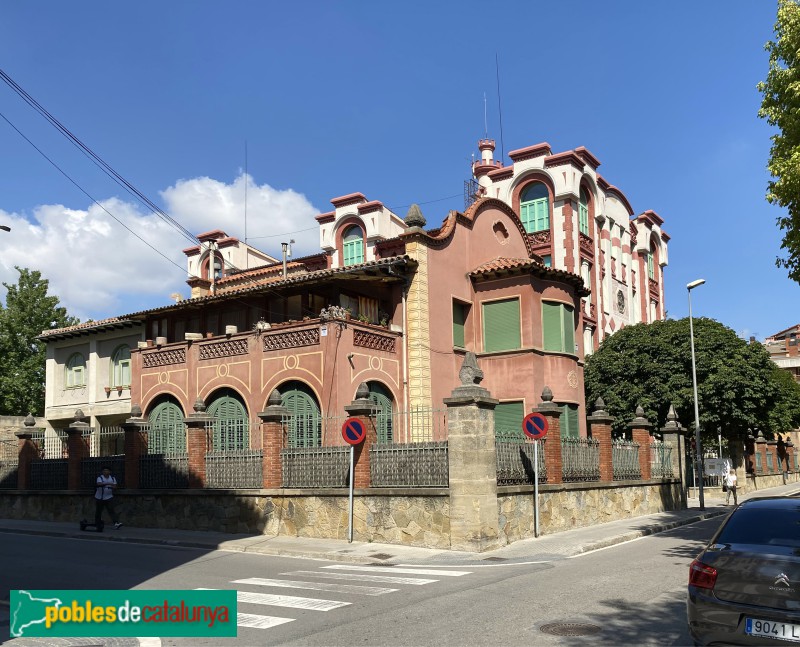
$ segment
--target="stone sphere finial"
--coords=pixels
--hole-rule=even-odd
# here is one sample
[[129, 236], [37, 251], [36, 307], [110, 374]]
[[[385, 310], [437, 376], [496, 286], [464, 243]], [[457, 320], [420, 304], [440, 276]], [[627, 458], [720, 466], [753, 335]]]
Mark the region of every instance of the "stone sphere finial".
[[543, 402], [548, 403], [552, 402], [553, 398], [553, 393], [549, 386], [545, 386], [542, 391], [541, 398]]
[[462, 386], [471, 386], [480, 384], [484, 376], [483, 371], [478, 367], [477, 358], [474, 352], [468, 351], [465, 356], [459, 372], [459, 378], [461, 381]]
[[141, 408], [139, 404], [133, 404], [131, 407], [131, 417], [134, 418], [141, 418], [143, 413]]
[[412, 227], [418, 227], [423, 228], [426, 224], [426, 220], [417, 204], [412, 204], [408, 210], [404, 220], [407, 226]]
[[83, 413], [82, 409], [77, 409], [74, 414], [74, 421], [79, 422], [85, 418], [84, 411]]
[[28, 427], [32, 427], [36, 425], [35, 420], [32, 414], [33, 413], [29, 413], [27, 417], [25, 418], [23, 422], [24, 426]]
[[640, 404], [636, 409], [635, 413], [636, 417], [644, 417], [644, 410]]
[[193, 406], [194, 412], [200, 414], [206, 412], [206, 406], [202, 398], [198, 397], [195, 402]]
[[269, 406], [281, 406], [282, 402], [282, 398], [280, 393], [277, 389], [273, 389], [268, 399], [267, 404]]

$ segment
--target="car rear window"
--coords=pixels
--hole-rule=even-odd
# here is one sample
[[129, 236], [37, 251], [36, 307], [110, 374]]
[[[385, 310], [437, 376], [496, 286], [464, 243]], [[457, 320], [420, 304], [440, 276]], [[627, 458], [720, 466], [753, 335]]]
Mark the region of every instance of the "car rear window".
[[755, 544], [794, 547], [800, 547], [800, 500], [797, 506], [780, 509], [761, 507], [742, 507], [734, 512], [716, 539], [716, 543], [733, 544]]

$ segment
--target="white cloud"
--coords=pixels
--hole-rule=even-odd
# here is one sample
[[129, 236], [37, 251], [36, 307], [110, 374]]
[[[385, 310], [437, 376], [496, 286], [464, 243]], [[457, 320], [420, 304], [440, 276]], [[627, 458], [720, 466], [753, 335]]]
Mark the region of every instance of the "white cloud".
[[[112, 198], [101, 203], [119, 222], [94, 203], [86, 209], [73, 209], [60, 205], [40, 205], [27, 214], [0, 212], [0, 224], [11, 226], [11, 232], [0, 232], [0, 282], [17, 283], [15, 265], [40, 271], [50, 283], [50, 294], [56, 295], [71, 314], [83, 320], [104, 318], [168, 304], [170, 294], [176, 292], [188, 297], [186, 258], [181, 251], [193, 243], [160, 218], [136, 204]], [[318, 235], [313, 217], [317, 212], [304, 196], [292, 190], [281, 191], [266, 185], [256, 185], [249, 176], [240, 175], [231, 185], [209, 178], [183, 179], [162, 193], [169, 214], [194, 235], [214, 228], [243, 239], [244, 184], [247, 180], [248, 237], [278, 234], [309, 228], [314, 230], [290, 235], [297, 241], [297, 252], [308, 253], [318, 250]], [[274, 255], [280, 248], [281, 237], [252, 239], [252, 245]], [[6, 291], [2, 288], [0, 298], [4, 299]]]

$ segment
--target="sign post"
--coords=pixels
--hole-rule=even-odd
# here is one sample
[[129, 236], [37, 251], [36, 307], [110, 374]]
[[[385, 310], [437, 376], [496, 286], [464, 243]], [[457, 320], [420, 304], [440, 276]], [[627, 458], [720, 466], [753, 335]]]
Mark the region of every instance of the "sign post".
[[349, 478], [349, 512], [348, 535], [348, 543], [352, 543], [353, 535], [354, 494], [354, 454], [355, 446], [363, 443], [366, 436], [366, 430], [362, 421], [358, 418], [350, 417], [343, 422], [342, 431], [343, 439], [350, 445]]
[[534, 534], [538, 539], [539, 533], [539, 496], [538, 449], [539, 441], [546, 436], [548, 428], [548, 422], [544, 415], [535, 412], [527, 415], [523, 420], [522, 425], [522, 429], [525, 435], [533, 440], [534, 448]]

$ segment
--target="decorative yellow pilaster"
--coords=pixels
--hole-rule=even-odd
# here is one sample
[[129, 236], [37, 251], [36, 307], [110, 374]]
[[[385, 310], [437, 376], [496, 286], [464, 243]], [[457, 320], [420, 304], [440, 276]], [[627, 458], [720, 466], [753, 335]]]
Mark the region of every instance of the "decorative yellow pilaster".
[[[416, 408], [432, 409], [430, 361], [430, 327], [428, 273], [428, 248], [419, 241], [411, 241], [406, 244], [406, 253], [419, 263], [412, 279], [407, 298], [409, 384], [408, 382], [409, 405], [412, 410]], [[414, 429], [412, 424], [410, 441], [421, 441], [430, 440], [425, 436], [429, 429]]]

